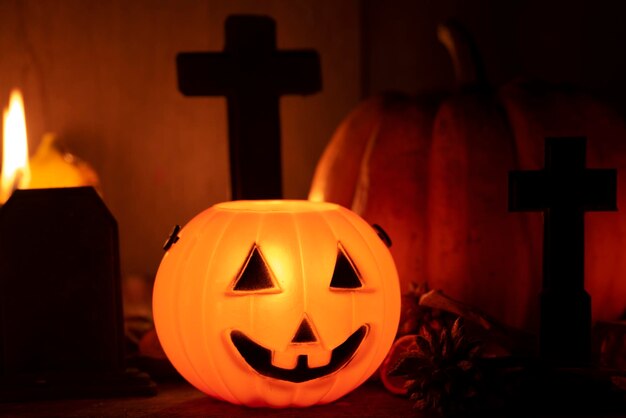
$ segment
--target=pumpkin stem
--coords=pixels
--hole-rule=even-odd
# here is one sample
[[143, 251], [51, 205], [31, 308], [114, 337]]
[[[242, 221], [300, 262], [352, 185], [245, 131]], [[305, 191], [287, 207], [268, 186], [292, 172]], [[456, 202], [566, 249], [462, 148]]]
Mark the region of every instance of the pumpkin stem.
[[472, 37], [466, 29], [456, 21], [449, 20], [438, 25], [437, 30], [437, 37], [447, 50], [451, 58], [453, 64], [457, 86], [461, 89], [470, 89], [483, 87], [487, 85], [487, 81], [481, 56]]

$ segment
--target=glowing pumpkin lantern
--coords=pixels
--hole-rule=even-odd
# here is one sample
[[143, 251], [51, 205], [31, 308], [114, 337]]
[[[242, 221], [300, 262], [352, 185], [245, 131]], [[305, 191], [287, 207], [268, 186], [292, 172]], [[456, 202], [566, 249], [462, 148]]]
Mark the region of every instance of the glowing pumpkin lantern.
[[330, 402], [344, 395], [365, 381], [382, 362], [393, 341], [399, 321], [400, 293], [397, 272], [390, 253], [373, 228], [356, 214], [336, 204], [279, 200], [273, 201], [235, 201], [218, 204], [197, 215], [180, 231], [178, 240], [166, 253], [159, 268], [154, 287], [153, 304], [156, 329], [165, 352], [175, 367], [188, 381], [207, 394], [233, 403], [251, 406], [298, 407]]

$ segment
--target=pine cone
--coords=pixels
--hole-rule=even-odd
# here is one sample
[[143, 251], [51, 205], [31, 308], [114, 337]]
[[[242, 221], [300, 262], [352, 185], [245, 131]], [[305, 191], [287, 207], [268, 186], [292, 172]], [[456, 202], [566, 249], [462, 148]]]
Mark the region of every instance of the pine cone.
[[445, 325], [437, 332], [428, 326], [424, 326], [421, 333], [415, 336], [415, 343], [399, 359], [388, 373], [393, 376], [402, 376], [406, 378], [408, 391], [416, 409], [424, 411], [435, 411], [447, 416], [463, 412], [469, 410], [480, 389], [481, 375], [477, 362], [480, 357], [481, 343], [467, 339], [461, 317], [457, 318], [451, 326]]
[[409, 290], [402, 295], [402, 308], [400, 322], [398, 330], [397, 337], [413, 334], [418, 334], [423, 327], [428, 327], [435, 330], [439, 330], [446, 326], [451, 326], [457, 316], [441, 310], [419, 305], [420, 298], [430, 290], [426, 282], [417, 283], [411, 281]]

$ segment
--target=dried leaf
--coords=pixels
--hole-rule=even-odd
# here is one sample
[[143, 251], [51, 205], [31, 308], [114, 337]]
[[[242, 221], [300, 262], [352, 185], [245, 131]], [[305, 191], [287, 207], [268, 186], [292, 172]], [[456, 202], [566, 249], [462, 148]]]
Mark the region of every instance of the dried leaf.
[[466, 351], [462, 349], [467, 345], [467, 340], [465, 336], [463, 335], [462, 335], [455, 339], [454, 346], [454, 350], [457, 352], [462, 351]]
[[428, 364], [422, 356], [414, 352], [410, 352], [401, 354], [396, 362], [392, 366], [387, 373], [390, 376], [412, 376], [419, 370], [424, 366]]
[[439, 337], [431, 327], [424, 327], [425, 333], [426, 333], [425, 338], [429, 343], [431, 348], [431, 352], [433, 356], [434, 355], [440, 351], [439, 338]]
[[425, 357], [432, 357], [433, 353], [432, 340], [429, 340], [428, 338], [421, 335], [418, 335], [415, 340], [416, 345], [419, 349], [416, 351], [420, 351]]
[[468, 371], [473, 367], [473, 363], [470, 361], [466, 360], [462, 360], [462, 361], [457, 362], [457, 366], [462, 370], [464, 371]]
[[473, 359], [479, 357], [482, 351], [482, 344], [478, 341], [468, 342], [467, 352], [468, 350], [468, 357]]
[[450, 339], [448, 335], [448, 330], [449, 329], [445, 328], [441, 331], [439, 341], [439, 346], [441, 349], [441, 356], [442, 358], [446, 358], [451, 351], [451, 343]]
[[421, 411], [425, 411], [429, 409], [429, 405], [427, 403], [425, 399], [420, 399], [416, 401], [413, 406], [414, 408]]
[[462, 318], [458, 317], [454, 322], [451, 331], [452, 338], [456, 340], [460, 336], [462, 335], [464, 330]]

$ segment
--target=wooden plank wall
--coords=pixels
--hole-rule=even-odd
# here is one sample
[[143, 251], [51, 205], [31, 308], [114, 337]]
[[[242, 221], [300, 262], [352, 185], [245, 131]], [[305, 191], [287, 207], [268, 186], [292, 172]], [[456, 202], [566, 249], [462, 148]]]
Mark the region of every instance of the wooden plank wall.
[[1, 0], [0, 5], [0, 103], [5, 107], [11, 87], [20, 87], [24, 92], [31, 153], [45, 132], [56, 132], [72, 152], [91, 163], [100, 175], [105, 201], [117, 219], [120, 229], [123, 273], [154, 274], [162, 256], [162, 244], [174, 223], [184, 223], [211, 204], [229, 199], [229, 184], [225, 100], [217, 98], [184, 98], [176, 89], [175, 56], [178, 51], [221, 50], [223, 46], [223, 22], [230, 13], [267, 14], [277, 19], [278, 48], [315, 48], [322, 56], [323, 92], [313, 96], [284, 98], [281, 105], [282, 113], [285, 197], [305, 199], [316, 162], [335, 127], [360, 98], [359, 63], [359, 2], [355, 0], [330, 1], [290, 0], [118, 0], [96, 1], [74, 0]]

